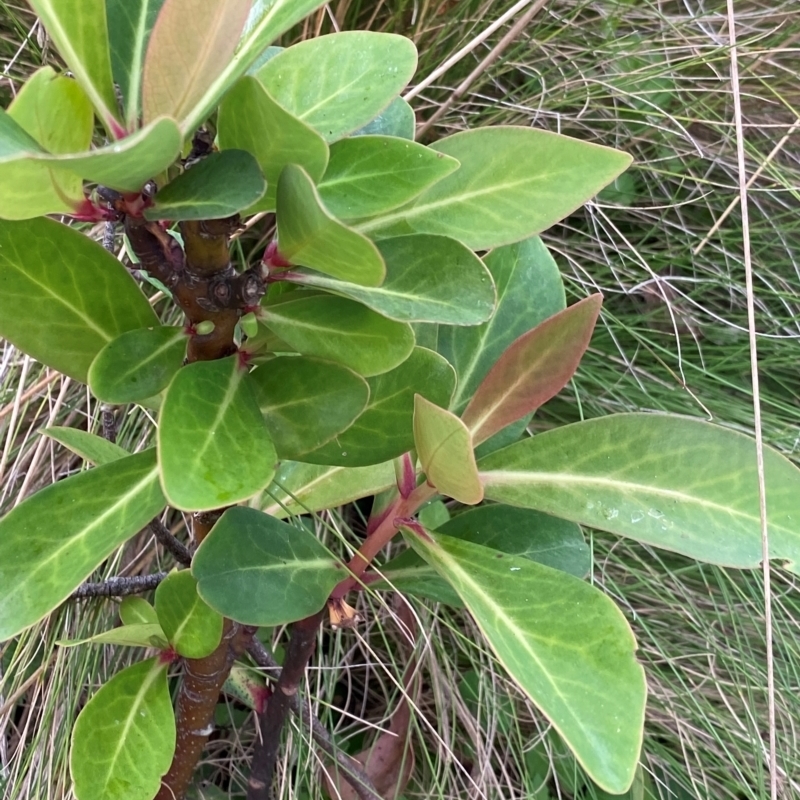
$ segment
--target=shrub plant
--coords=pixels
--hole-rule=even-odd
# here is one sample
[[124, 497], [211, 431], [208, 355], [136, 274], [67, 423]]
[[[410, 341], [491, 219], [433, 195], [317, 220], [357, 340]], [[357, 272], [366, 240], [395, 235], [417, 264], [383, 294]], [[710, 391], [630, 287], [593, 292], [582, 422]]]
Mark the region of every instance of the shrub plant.
[[[629, 166], [629, 156], [607, 147], [529, 128], [501, 127], [458, 132], [426, 146], [414, 142], [414, 113], [399, 95], [416, 70], [415, 46], [397, 35], [361, 32], [332, 33], [282, 50], [272, 42], [321, 4], [312, 0], [31, 0], [71, 74], [44, 67], [33, 75], [0, 118], [0, 333], [30, 355], [82, 383], [105, 405], [142, 404], [159, 415], [155, 447], [133, 454], [90, 432], [58, 427], [43, 431], [93, 466], [35, 493], [0, 520], [0, 640], [11, 639], [64, 602], [121, 545], [148, 525], [181, 565], [158, 584], [154, 604], [129, 596], [120, 607], [122, 625], [91, 640], [158, 652], [119, 672], [88, 701], [74, 725], [70, 766], [77, 800], [183, 798], [212, 726], [214, 707], [223, 688], [248, 702], [260, 716], [248, 798], [268, 796], [284, 719], [293, 707], [321, 625], [359, 624], [349, 600], [361, 590], [400, 592], [466, 607], [505, 668], [546, 717], [602, 791], [623, 794], [634, 781], [640, 754], [646, 691], [631, 629], [613, 602], [585, 579], [590, 563], [580, 524], [717, 564], [752, 568], [762, 561], [755, 448], [751, 439], [700, 420], [645, 413], [613, 415], [528, 436], [525, 429], [536, 409], [567, 386], [588, 344], [602, 304], [598, 294], [567, 307], [559, 269], [537, 235], [583, 204]], [[800, 472], [776, 451], [765, 452], [771, 556], [798, 572], [797, 502]], [[366, 535], [353, 552], [328, 550], [298, 516], [373, 496]], [[292, 629], [279, 678], [268, 688], [245, 667], [258, 627], [284, 625]], [[119, 228], [140, 281], [103, 245], [52, 215]], [[192, 515], [192, 546], [176, 541], [160, 521], [166, 506]], [[154, 283], [186, 317], [183, 325], [165, 324], [148, 300]], [[248, 257], [237, 243], [246, 227], [271, 238]], [[364, 775], [338, 761], [360, 797], [378, 797]], [[409, 549], [381, 561], [386, 545], [399, 534]], [[167, 674], [180, 681], [174, 703]]]

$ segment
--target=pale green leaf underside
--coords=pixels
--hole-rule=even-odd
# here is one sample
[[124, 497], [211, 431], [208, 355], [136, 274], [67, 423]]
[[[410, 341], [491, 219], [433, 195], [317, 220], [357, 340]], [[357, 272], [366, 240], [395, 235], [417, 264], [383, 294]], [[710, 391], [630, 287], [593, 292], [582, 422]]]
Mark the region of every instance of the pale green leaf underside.
[[55, 426], [42, 429], [42, 434], [51, 438], [63, 445], [89, 463], [99, 466], [113, 462], [130, 454], [125, 449], [114, 443], [100, 436], [75, 428]]
[[372, 135], [392, 136], [413, 141], [415, 136], [416, 119], [412, 107], [402, 97], [396, 97], [391, 104], [376, 117], [360, 129], [354, 132], [351, 136]]
[[584, 581], [520, 557], [501, 554], [489, 548], [438, 534], [429, 538], [405, 530], [407, 541], [456, 589], [497, 656], [524, 691], [548, 717], [596, 783], [610, 792], [623, 793], [633, 780], [641, 749], [646, 690], [644, 671], [634, 658], [635, 640], [625, 619], [611, 600]]
[[227, 510], [198, 549], [193, 560], [192, 571], [197, 580], [199, 594], [219, 612], [244, 624], [264, 626], [280, 625], [306, 617], [320, 610], [336, 584], [347, 576], [346, 570], [307, 528], [289, 525], [252, 508], [239, 507]]
[[[620, 414], [566, 426], [534, 437], [482, 458], [479, 467], [487, 498], [519, 506], [534, 508], [707, 562], [732, 567], [756, 567], [762, 559], [755, 443], [747, 436], [704, 422], [681, 417], [652, 414]], [[800, 575], [800, 470], [778, 452], [765, 447], [765, 460], [770, 558], [787, 561], [790, 570]]]
[[154, 647], [163, 648], [167, 646], [167, 640], [160, 625], [151, 623], [133, 623], [102, 632], [94, 636], [76, 640], [62, 640], [56, 643], [64, 647], [72, 647], [85, 644], [102, 644], [150, 648]]
[[157, 793], [161, 780], [172, 762], [176, 738], [176, 726], [167, 681], [166, 665], [154, 658], [131, 665], [118, 673], [95, 694], [80, 714], [73, 730], [70, 757], [70, 768], [77, 800], [150, 800]]
[[294, 514], [310, 513], [324, 509], [341, 506], [360, 498], [375, 494], [395, 484], [396, 480], [393, 462], [389, 461], [378, 465], [356, 468], [319, 465], [289, 461], [281, 464], [271, 485], [267, 490], [251, 500], [252, 505], [273, 516], [282, 518]]
[[273, 475], [277, 457], [258, 406], [252, 380], [234, 356], [222, 360], [192, 363], [179, 370], [167, 390], [161, 409], [158, 433], [158, 448], [162, 485], [171, 505], [181, 509], [195, 511], [212, 509], [242, 501], [266, 487]]
[[34, 219], [25, 221], [0, 221], [0, 334], [34, 358], [85, 383], [89, 366], [102, 347], [124, 331], [157, 324], [157, 318], [134, 280], [120, 263], [97, 243], [78, 231], [48, 219]]
[[13, 510], [0, 521], [0, 640], [7, 639], [39, 620], [58, 605], [106, 558], [121, 544], [136, 533], [164, 508], [165, 502], [159, 486], [154, 450], [148, 450], [60, 481], [38, 492]]

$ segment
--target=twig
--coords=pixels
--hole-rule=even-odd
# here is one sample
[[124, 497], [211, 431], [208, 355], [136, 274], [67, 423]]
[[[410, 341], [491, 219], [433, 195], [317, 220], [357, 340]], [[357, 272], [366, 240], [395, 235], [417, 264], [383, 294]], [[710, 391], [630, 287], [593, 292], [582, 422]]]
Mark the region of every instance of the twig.
[[265, 711], [258, 715], [259, 733], [253, 753], [250, 777], [248, 781], [247, 800], [268, 800], [271, 796], [271, 785], [280, 747], [281, 734], [292, 703], [297, 703], [297, 692], [305, 674], [305, 670], [315, 646], [316, 638], [324, 613], [324, 609], [316, 614], [294, 623], [283, 667], [275, 689], [268, 701]]
[[[320, 721], [298, 697], [295, 695], [289, 698], [289, 709], [301, 719], [303, 726], [309, 729], [314, 740], [323, 752], [335, 762], [361, 800], [381, 800], [370, 779], [364, 771], [363, 766], [337, 747], [330, 734]], [[272, 677], [276, 680], [279, 678], [281, 669], [279, 665], [258, 639], [254, 638], [248, 647], [248, 652], [259, 666], [276, 672]]]
[[114, 406], [109, 404], [103, 404], [101, 410], [102, 434], [103, 438], [112, 443], [116, 443], [117, 433], [117, 429]]
[[175, 537], [170, 532], [161, 520], [157, 518], [149, 523], [148, 528], [159, 543], [173, 555], [177, 562], [185, 566], [190, 566], [192, 559], [192, 555], [188, 548]]
[[533, 17], [545, 4], [548, 0], [537, 0], [502, 38], [465, 80], [451, 93], [447, 99], [427, 121], [417, 130], [415, 139], [419, 140], [471, 86], [480, 76], [484, 75], [487, 70], [502, 53], [517, 37], [524, 29]]
[[149, 575], [125, 577], [113, 577], [98, 583], [84, 583], [75, 590], [69, 598], [74, 600], [95, 597], [125, 596], [144, 592], [156, 588], [168, 573], [164, 572], [160, 572]]

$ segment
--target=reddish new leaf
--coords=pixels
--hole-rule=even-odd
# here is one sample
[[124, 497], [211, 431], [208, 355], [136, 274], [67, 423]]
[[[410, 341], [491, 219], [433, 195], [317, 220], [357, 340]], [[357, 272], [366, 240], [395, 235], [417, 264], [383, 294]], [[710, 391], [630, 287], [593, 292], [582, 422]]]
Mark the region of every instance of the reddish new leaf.
[[232, 57], [250, 11], [252, 0], [166, 0], [158, 15], [148, 46], [143, 72], [142, 99], [145, 124], [162, 115], [171, 117], [179, 122], [189, 115], [202, 98], [208, 87], [223, 71]]
[[554, 315], [518, 338], [506, 349], [479, 386], [462, 417], [476, 446], [507, 426], [530, 413], [557, 394], [573, 376], [588, 345], [602, 304], [602, 295], [595, 294]]

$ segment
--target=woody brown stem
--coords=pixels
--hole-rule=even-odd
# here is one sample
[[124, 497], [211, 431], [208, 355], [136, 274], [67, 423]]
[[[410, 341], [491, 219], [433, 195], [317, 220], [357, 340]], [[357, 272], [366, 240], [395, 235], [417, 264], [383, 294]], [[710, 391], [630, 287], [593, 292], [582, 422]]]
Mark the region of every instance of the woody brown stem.
[[258, 716], [259, 729], [252, 759], [251, 773], [248, 783], [247, 800], [269, 800], [271, 785], [280, 747], [281, 734], [288, 714], [296, 702], [297, 693], [304, 676], [306, 667], [315, 647], [317, 633], [323, 617], [324, 610], [314, 615], [294, 623], [282, 670], [274, 691], [267, 702], [266, 710]]

